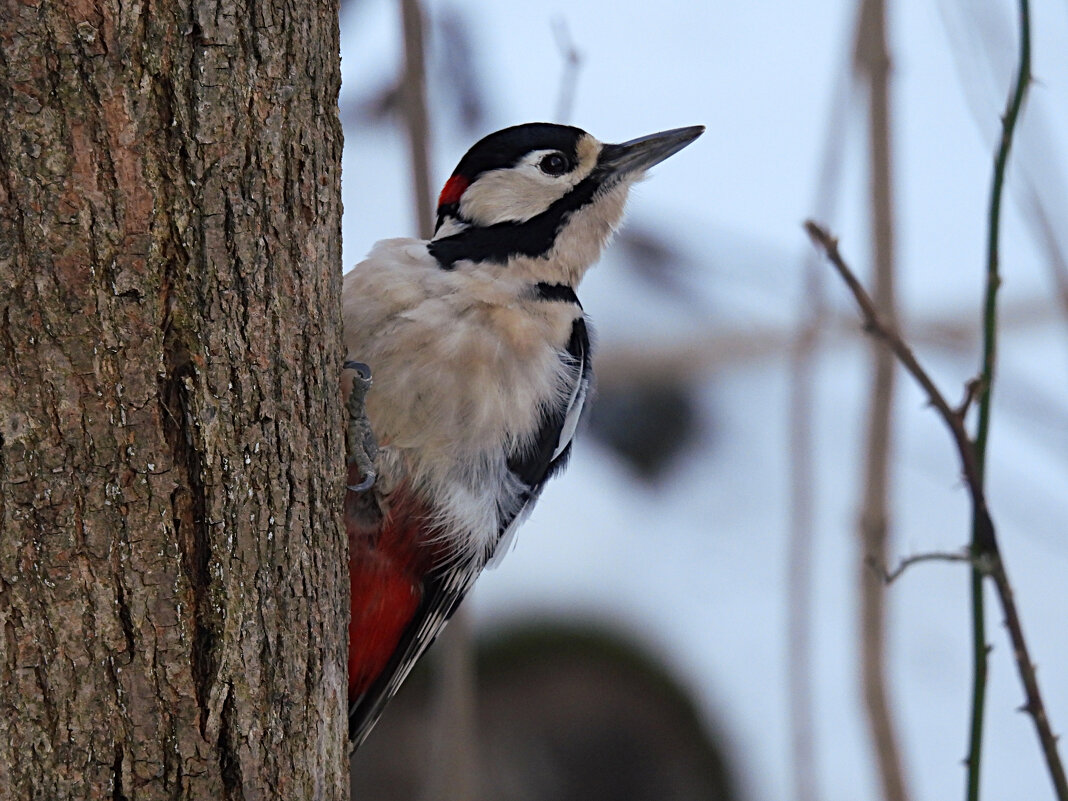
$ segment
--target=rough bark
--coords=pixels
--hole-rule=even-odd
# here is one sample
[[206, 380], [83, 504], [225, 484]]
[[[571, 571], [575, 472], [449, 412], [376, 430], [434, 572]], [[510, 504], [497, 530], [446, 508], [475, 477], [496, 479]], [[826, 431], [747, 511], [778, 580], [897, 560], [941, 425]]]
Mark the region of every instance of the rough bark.
[[336, 104], [339, 81], [337, 3], [306, 0], [7, 0], [0, 9], [0, 798], [224, 799], [345, 797], [345, 548], [339, 523], [343, 466], [337, 377], [340, 357], [340, 133]]

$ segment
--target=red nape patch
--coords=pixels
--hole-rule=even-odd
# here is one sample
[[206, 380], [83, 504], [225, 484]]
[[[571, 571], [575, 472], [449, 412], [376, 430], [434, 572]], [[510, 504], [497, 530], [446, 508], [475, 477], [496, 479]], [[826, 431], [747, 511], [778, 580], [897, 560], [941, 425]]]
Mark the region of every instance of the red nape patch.
[[439, 197], [438, 206], [440, 207], [458, 203], [463, 193], [469, 185], [468, 179], [461, 175], [457, 174], [449, 178], [442, 190]]

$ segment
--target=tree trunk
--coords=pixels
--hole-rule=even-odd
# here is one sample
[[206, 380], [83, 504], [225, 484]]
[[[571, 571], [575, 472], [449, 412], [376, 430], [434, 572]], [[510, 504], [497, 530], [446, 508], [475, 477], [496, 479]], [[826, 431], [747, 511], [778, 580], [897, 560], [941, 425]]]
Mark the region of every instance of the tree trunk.
[[337, 3], [314, 0], [6, 0], [0, 8], [0, 799], [339, 799], [346, 796], [344, 652], [347, 598], [345, 546], [339, 521], [344, 473], [337, 375], [340, 369], [340, 132], [336, 103], [340, 79]]

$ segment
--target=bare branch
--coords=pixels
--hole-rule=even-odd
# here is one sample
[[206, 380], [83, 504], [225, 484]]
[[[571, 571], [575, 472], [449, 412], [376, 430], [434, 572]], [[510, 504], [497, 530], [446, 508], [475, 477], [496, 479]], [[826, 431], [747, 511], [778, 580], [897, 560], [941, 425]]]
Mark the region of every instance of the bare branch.
[[956, 415], [963, 423], [972, 404], [978, 395], [981, 387], [981, 378], [974, 378], [966, 382], [964, 396], [961, 402], [954, 411]]
[[[473, 707], [476, 681], [470, 652], [472, 648], [470, 628], [462, 622], [466, 612], [461, 610], [453, 617], [448, 636], [454, 645], [438, 651], [443, 677], [438, 689], [438, 705], [429, 727], [438, 746], [430, 756], [427, 770], [426, 791], [430, 796], [460, 799], [477, 797], [477, 740]], [[408, 133], [411, 152], [411, 167], [415, 197], [415, 209], [421, 237], [430, 238], [434, 229], [434, 211], [430, 186], [429, 148], [430, 124], [426, 93], [424, 18], [421, 0], [400, 0], [406, 57], [405, 89]]]
[[1032, 717], [1054, 786], [1058, 801], [1068, 801], [1068, 783], [1057, 749], [1057, 738], [1053, 733], [1044, 705], [1005, 567], [1000, 555], [994, 525], [987, 509], [983, 486], [977, 467], [974, 446], [963, 426], [963, 418], [949, 406], [941, 392], [894, 328], [880, 318], [870, 297], [839, 253], [837, 239], [813, 221], [807, 221], [804, 226], [815, 244], [824, 251], [853, 294], [864, 317], [869, 332], [883, 340], [910, 374], [925, 391], [931, 404], [949, 428], [961, 461], [965, 479], [972, 501], [974, 528], [972, 552], [973, 563], [994, 581], [1012, 643], [1018, 672], [1025, 690], [1026, 702], [1023, 709]]
[[[978, 489], [982, 491], [989, 430], [996, 362], [998, 323], [997, 296], [1001, 281], [999, 270], [1000, 217], [1005, 176], [1017, 122], [1030, 79], [1030, 16], [1028, 0], [1020, 0], [1020, 43], [1018, 72], [1002, 120], [1002, 131], [995, 158], [988, 216], [987, 260], [983, 315], [983, 353], [977, 400], [978, 411], [974, 448]], [[974, 671], [972, 713], [969, 741], [967, 801], [978, 801], [979, 791], [988, 652], [985, 630], [983, 575], [973, 567], [971, 579]], [[971, 549], [974, 555], [998, 554], [992, 533], [987, 537], [978, 514], [973, 517]], [[1068, 794], [1063, 772], [1054, 749], [1049, 766], [1056, 785], [1059, 771], [1061, 788]], [[1034, 673], [1025, 652], [1020, 667], [1025, 686], [1034, 681]], [[1016, 616], [1011, 594], [1002, 596], [1002, 605], [1011, 607], [1011, 615]], [[1008, 588], [1007, 578], [1003, 585]], [[1018, 660], [1022, 657], [1017, 649]]]
[[1001, 558], [996, 553], [991, 565], [990, 575], [995, 584], [1005, 619], [1005, 625], [1013, 645], [1013, 653], [1025, 692], [1026, 701], [1021, 710], [1032, 716], [1058, 801], [1068, 801], [1068, 781], [1057, 747], [1058, 738], [1053, 733], [1039, 688], [1035, 667], [1031, 659], [1014, 599], [1014, 594]]
[[948, 562], [965, 562], [973, 564], [979, 564], [966, 549], [958, 552], [928, 552], [917, 554], [902, 558], [896, 567], [892, 570], [888, 570], [884, 564], [880, 564], [874, 559], [868, 559], [866, 564], [887, 584], [891, 584], [896, 580], [910, 567], [918, 563], [935, 561]]
[[[798, 324], [790, 342], [790, 399], [788, 404], [790, 483], [790, 528], [786, 600], [788, 627], [787, 656], [787, 695], [789, 699], [790, 750], [794, 801], [817, 801], [822, 797], [819, 783], [820, 755], [817, 745], [813, 687], [813, 552], [815, 547], [813, 405], [819, 336], [829, 325], [824, 274], [819, 253], [814, 249], [808, 251], [803, 263], [804, 287], [799, 298]], [[841, 194], [841, 179], [849, 117], [856, 97], [856, 75], [852, 70], [840, 69], [836, 80], [830, 112], [826, 121], [814, 205], [822, 217], [831, 214]], [[712, 348], [702, 347], [699, 354], [708, 354]], [[692, 360], [686, 374], [692, 374]]]
[[[887, 38], [885, 0], [865, 0], [860, 6], [856, 38], [854, 70], [866, 82], [869, 177], [869, 217], [874, 247], [873, 303], [883, 316], [892, 323], [896, 317], [891, 128], [890, 123], [890, 56]], [[884, 801], [906, 801], [909, 795], [886, 677], [886, 588], [861, 563], [859, 573], [860, 651], [860, 678], [868, 731], [874, 748]], [[890, 530], [889, 511], [894, 390], [896, 376], [893, 353], [872, 342], [869, 405], [865, 432], [862, 502], [858, 525], [861, 552], [871, 559], [885, 561]]]
[[430, 178], [429, 115], [427, 107], [424, 32], [424, 14], [419, 0], [400, 0], [405, 53], [405, 66], [401, 89], [411, 163], [411, 173], [415, 212], [420, 237], [428, 238], [434, 233], [434, 211]]
[[855, 298], [864, 318], [867, 331], [884, 341], [900, 362], [924, 391], [930, 403], [940, 415], [949, 429], [958, 450], [966, 483], [973, 492], [973, 501], [986, 509], [972, 442], [964, 428], [963, 419], [950, 405], [937, 386], [893, 326], [882, 319], [869, 295], [839, 253], [837, 239], [813, 220], [805, 222], [805, 229], [816, 245], [822, 250], [843, 279]]

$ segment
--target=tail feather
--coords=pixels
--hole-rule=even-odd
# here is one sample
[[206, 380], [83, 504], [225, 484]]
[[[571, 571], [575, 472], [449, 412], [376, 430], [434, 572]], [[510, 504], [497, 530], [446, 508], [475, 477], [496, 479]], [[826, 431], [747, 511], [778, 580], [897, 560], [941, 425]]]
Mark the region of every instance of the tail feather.
[[363, 493], [347, 492], [345, 519], [349, 542], [351, 609], [348, 658], [349, 724], [350, 750], [354, 750], [363, 742], [385, 707], [420, 656], [438, 635], [477, 575], [477, 570], [457, 569], [455, 562], [441, 559], [440, 538], [435, 536], [428, 508], [404, 485], [392, 491], [387, 499], [377, 498], [375, 492]]

